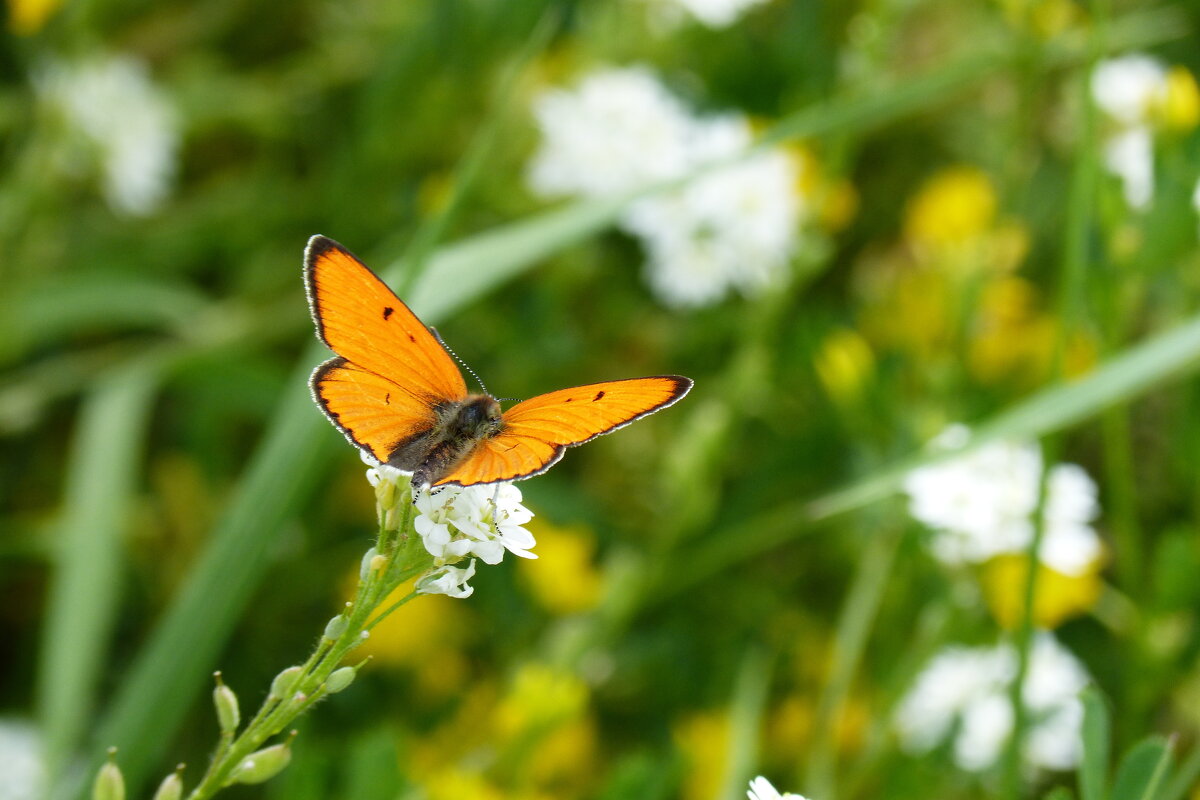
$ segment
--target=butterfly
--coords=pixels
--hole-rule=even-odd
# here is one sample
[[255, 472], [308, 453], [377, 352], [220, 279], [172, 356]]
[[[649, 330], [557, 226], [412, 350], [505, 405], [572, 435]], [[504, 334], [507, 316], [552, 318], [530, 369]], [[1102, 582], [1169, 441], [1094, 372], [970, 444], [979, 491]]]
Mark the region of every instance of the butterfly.
[[554, 391], [533, 397], [503, 412], [499, 401], [488, 393], [470, 393], [453, 356], [433, 329], [427, 328], [379, 277], [340, 244], [320, 235], [311, 237], [305, 253], [304, 280], [318, 337], [338, 355], [318, 366], [309, 380], [314, 399], [332, 423], [354, 444], [377, 461], [411, 473], [414, 486], [471, 485], [520, 480], [543, 473], [561, 459], [567, 447], [582, 444], [677, 402], [693, 387], [690, 378], [669, 375], [609, 381]]

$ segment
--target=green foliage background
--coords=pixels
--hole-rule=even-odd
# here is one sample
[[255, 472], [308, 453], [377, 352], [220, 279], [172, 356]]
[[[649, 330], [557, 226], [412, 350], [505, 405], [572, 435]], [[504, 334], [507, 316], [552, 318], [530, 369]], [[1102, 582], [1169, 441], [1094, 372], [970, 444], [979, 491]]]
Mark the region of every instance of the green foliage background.
[[[903, 468], [944, 421], [979, 423], [978, 436], [1044, 436], [1056, 457], [1083, 464], [1101, 485], [1101, 532], [1115, 546], [1100, 606], [1058, 629], [1108, 699], [1117, 751], [1152, 733], [1174, 734], [1182, 761], [1158, 797], [1183, 797], [1200, 762], [1188, 756], [1200, 717], [1196, 453], [1200, 453], [1197, 217], [1188, 199], [1200, 169], [1195, 132], [1174, 139], [1160, 158], [1159, 191], [1148, 213], [1127, 212], [1114, 182], [1098, 174], [1095, 131], [1064, 145], [1054, 133], [1063, 116], [1086, 119], [1081, 84], [1089, 58], [1139, 48], [1200, 73], [1199, 9], [1190, 3], [1093, 2], [1062, 36], [1039, 36], [992, 1], [770, 2], [725, 31], [690, 24], [655, 34], [640, 3], [450, 0], [437, 2], [135, 3], [70, 0], [35, 34], [6, 34], [0, 55], [0, 279], [0, 493], [0, 629], [8, 654], [0, 667], [0, 710], [36, 717], [65, 797], [88, 772], [88, 760], [115, 742], [133, 787], [182, 760], [200, 766], [217, 733], [206, 696], [214, 668], [253, 706], [278, 669], [300, 660], [341, 597], [373, 528], [371, 497], [358, 458], [308, 400], [306, 375], [325, 356], [313, 338], [298, 269], [304, 241], [318, 231], [339, 240], [381, 271], [501, 397], [613, 377], [678, 371], [697, 383], [680, 406], [578, 451], [522, 489], [540, 520], [589, 532], [606, 592], [595, 609], [563, 616], [540, 607], [510, 562], [480, 572], [469, 608], [461, 690], [429, 703], [409, 670], [374, 666], [304, 723], [289, 772], [246, 797], [418, 798], [427, 787], [414, 743], [433, 741], [479, 685], [502, 687], [531, 662], [585, 677], [596, 741], [577, 773], [538, 784], [520, 747], [470, 755], [491, 788], [460, 792], [467, 797], [738, 797], [754, 773], [816, 798], [1028, 796], [1077, 785], [1072, 774], [1024, 780], [1011, 765], [980, 777], [954, 771], [948, 751], [916, 759], [900, 752], [888, 731], [890, 709], [926, 656], [948, 641], [993, 642], [999, 630], [979, 599], [961, 600], [970, 579], [936, 567], [895, 491]], [[546, 206], [525, 188], [524, 168], [537, 140], [528, 109], [534, 93], [607, 63], [652, 63], [697, 109], [740, 109], [763, 121], [765, 139], [806, 142], [859, 199], [848, 226], [811, 240], [787, 289], [691, 312], [665, 310], [641, 282], [639, 246], [610, 227], [629, 198]], [[1002, 214], [1022, 220], [1032, 240], [1023, 271], [1065, 329], [1090, 335], [1099, 367], [1066, 384], [1050, 372], [1030, 381], [982, 384], [960, 362], [884, 352], [852, 411], [823, 391], [813, 364], [829, 332], [858, 324], [854, 266], [901, 235], [906, 198], [942, 166], [974, 163], [996, 182]], [[184, 135], [177, 185], [163, 209], [144, 219], [113, 213], [88, 175], [64, 163], [62, 123], [38, 105], [31, 78], [49, 57], [124, 50], [144, 58], [179, 110]], [[714, 786], [688, 789], [696, 764], [680, 731], [704, 715], [726, 720]], [[774, 711], [787, 700], [806, 710], [810, 727], [794, 749], [772, 740]]]

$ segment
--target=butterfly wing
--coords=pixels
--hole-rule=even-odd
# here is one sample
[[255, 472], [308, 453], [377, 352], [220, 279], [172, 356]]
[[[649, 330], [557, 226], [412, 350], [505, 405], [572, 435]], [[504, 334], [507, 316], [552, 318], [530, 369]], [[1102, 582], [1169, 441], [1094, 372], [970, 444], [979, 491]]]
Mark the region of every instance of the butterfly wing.
[[465, 460], [437, 483], [467, 485], [524, 479], [542, 473], [561, 458], [566, 448], [584, 443], [600, 435], [608, 433], [676, 402], [691, 389], [692, 380], [679, 376], [656, 376], [605, 382], [569, 388], [537, 396], [518, 404], [503, 414], [504, 427], [498, 435], [480, 441]]
[[418, 439], [432, 428], [436, 422], [435, 412], [429, 404], [412, 393], [403, 391], [393, 382], [339, 357], [322, 363], [314, 373], [311, 383], [316, 401], [336, 427], [354, 444], [367, 451], [379, 462], [386, 463], [400, 447]]
[[305, 282], [318, 337], [339, 356], [319, 366], [310, 381], [314, 396], [331, 421], [355, 444], [385, 463], [397, 447], [434, 424], [437, 404], [464, 399], [468, 390], [456, 363], [437, 338], [374, 273], [342, 246], [324, 236], [313, 236], [305, 253]]

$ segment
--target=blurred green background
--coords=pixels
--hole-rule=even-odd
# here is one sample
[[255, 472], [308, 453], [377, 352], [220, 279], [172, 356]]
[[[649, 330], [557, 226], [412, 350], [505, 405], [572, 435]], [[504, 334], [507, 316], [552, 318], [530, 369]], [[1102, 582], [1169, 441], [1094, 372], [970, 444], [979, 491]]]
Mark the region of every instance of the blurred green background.
[[[573, 452], [547, 474], [522, 484], [542, 559], [479, 570], [473, 598], [420, 597], [376, 633], [360, 680], [304, 719], [291, 766], [276, 780], [229, 795], [274, 798], [737, 798], [755, 773], [809, 797], [1017, 797], [1080, 792], [1075, 770], [1028, 770], [1011, 754], [968, 770], [948, 742], [914, 753], [893, 729], [895, 709], [928, 659], [946, 645], [1028, 641], [1023, 563], [1016, 555], [949, 567], [929, 555], [930, 531], [910, 517], [900, 483], [925, 443], [954, 421], [970, 424], [981, 439], [1043, 440], [1046, 461], [1080, 464], [1097, 484], [1105, 555], [1081, 575], [1038, 579], [1033, 617], [1081, 662], [1111, 707], [1113, 759], [1149, 734], [1175, 735], [1172, 767], [1151, 797], [1184, 798], [1200, 768], [1193, 745], [1200, 722], [1200, 467], [1200, 220], [1193, 199], [1200, 173], [1200, 5], [1110, 0], [886, 0], [684, 4], [672, 0], [207, 3], [11, 0], [0, 58], [0, 435], [0, 638], [0, 785], [24, 768], [34, 776], [0, 797], [35, 797], [37, 752], [59, 797], [76, 795], [110, 743], [138, 797], [181, 760], [198, 776], [217, 733], [207, 694], [215, 668], [251, 709], [280, 668], [299, 661], [348, 592], [374, 528], [373, 498], [357, 455], [311, 405], [305, 380], [326, 352], [314, 341], [300, 276], [301, 249], [314, 232], [336, 238], [379, 272], [502, 398], [610, 378], [680, 372], [697, 383], [681, 405]], [[787, 200], [798, 204], [770, 282], [731, 285], [684, 304], [656, 281], [652, 238], [630, 222], [633, 184], [613, 194], [534, 191], [529, 164], [547, 141], [536, 111], [549, 91], [570, 91], [589, 75], [636, 64], [696, 119], [734, 114], [798, 171]], [[1130, 116], [1112, 112], [1090, 75], [1099, 61], [1147, 53], [1162, 84]], [[1133, 166], [1110, 150], [1124, 132], [1142, 136]], [[660, 177], [704, 181], [700, 166]], [[1140, 758], [1153, 764], [1164, 745], [1151, 739]], [[686, 259], [669, 280], [689, 281]]]

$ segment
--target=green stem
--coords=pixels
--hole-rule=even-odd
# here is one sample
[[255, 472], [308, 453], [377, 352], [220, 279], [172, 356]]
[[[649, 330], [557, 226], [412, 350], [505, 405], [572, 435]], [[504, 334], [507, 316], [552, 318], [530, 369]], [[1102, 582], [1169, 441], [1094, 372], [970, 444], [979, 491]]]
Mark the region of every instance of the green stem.
[[804, 784], [813, 796], [832, 800], [836, 795], [836, 731], [860, 663], [871, 628], [880, 607], [904, 528], [893, 526], [871, 539], [861, 561], [838, 622], [828, 680], [819, 699], [812, 727], [815, 735], [807, 760]]
[[399, 585], [428, 568], [429, 557], [420, 546], [420, 539], [412, 529], [413, 505], [407, 487], [397, 487], [395, 506], [397, 513], [394, 526], [381, 524], [375, 548], [385, 561], [368, 565], [365, 575], [360, 579], [354, 598], [343, 613], [346, 621], [345, 629], [333, 640], [323, 635], [302, 667], [286, 697], [268, 696], [253, 718], [236, 738], [223, 737], [203, 778], [189, 796], [189, 800], [206, 800], [228, 785], [230, 777], [241, 762], [261, 747], [267, 740], [280, 733], [327, 695], [326, 680], [343, 662], [348, 654], [366, 639], [369, 631], [390, 613], [417, 595], [414, 590], [379, 614], [375, 613], [384, 601]]

